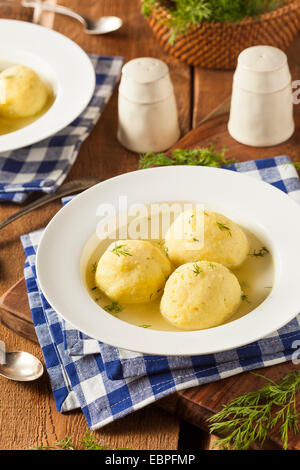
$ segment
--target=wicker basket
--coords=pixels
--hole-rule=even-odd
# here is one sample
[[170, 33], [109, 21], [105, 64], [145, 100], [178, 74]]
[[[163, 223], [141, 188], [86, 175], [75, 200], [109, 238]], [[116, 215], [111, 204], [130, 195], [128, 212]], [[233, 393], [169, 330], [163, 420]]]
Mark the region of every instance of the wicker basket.
[[178, 59], [191, 65], [212, 69], [232, 69], [236, 67], [237, 57], [242, 50], [248, 47], [261, 44], [275, 46], [285, 51], [297, 36], [300, 30], [300, 0], [294, 0], [273, 11], [263, 14], [258, 18], [247, 18], [237, 23], [208, 22], [204, 20], [200, 26], [192, 26], [186, 34], [178, 36], [172, 45], [169, 40], [170, 32], [166, 22], [170, 17], [167, 9], [159, 4], [148, 20], [154, 34], [165, 51]]

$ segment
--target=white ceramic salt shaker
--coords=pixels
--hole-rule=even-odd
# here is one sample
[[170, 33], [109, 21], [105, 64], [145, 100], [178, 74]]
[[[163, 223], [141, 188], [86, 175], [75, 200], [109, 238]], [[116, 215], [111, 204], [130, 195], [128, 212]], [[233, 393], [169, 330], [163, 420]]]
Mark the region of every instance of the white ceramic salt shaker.
[[229, 132], [234, 139], [243, 144], [260, 147], [277, 145], [289, 139], [293, 133], [295, 128], [293, 117], [292, 88], [290, 73], [286, 54], [279, 49], [269, 46], [256, 46], [244, 50], [239, 56], [237, 68], [234, 75], [230, 115], [228, 126]]
[[119, 96], [118, 105], [119, 121], [117, 137], [120, 143], [125, 147], [135, 152], [142, 153], [149, 151], [159, 152], [168, 149], [179, 139], [180, 135], [176, 102], [172, 83], [170, 79], [168, 66], [164, 62], [154, 58], [148, 57], [143, 58], [138, 58], [130, 61], [123, 67], [121, 81], [119, 88]]

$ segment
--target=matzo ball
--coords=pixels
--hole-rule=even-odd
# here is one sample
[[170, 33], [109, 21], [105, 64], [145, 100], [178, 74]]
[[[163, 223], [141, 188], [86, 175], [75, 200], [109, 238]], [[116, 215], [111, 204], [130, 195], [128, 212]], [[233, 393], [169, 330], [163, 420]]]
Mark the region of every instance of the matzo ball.
[[[199, 230], [199, 221], [200, 217], [199, 212], [195, 208], [180, 214], [166, 233], [165, 242], [169, 257], [172, 263], [177, 266], [185, 263], [206, 260], [220, 263], [230, 268], [236, 267], [243, 263], [249, 252], [249, 245], [247, 237], [241, 228], [235, 223], [221, 214], [205, 210], [202, 218], [204, 226], [203, 238]], [[180, 233], [181, 227], [185, 227], [182, 239], [178, 239], [178, 229]], [[176, 237], [173, 236], [176, 232]]]
[[227, 268], [220, 264], [207, 261], [201, 261], [196, 263], [187, 263], [177, 268], [171, 275], [166, 283], [163, 296], [161, 300], [161, 313], [170, 323], [179, 328], [190, 330], [204, 329], [214, 327], [221, 324], [230, 318], [241, 302], [241, 289], [238, 281], [234, 274], [230, 272]]
[[96, 271], [95, 280], [98, 287], [112, 300], [130, 304], [144, 303], [152, 301], [157, 298], [164, 286], [166, 281], [172, 270], [171, 264], [165, 253], [159, 248], [148, 241], [132, 240], [118, 240], [109, 246], [99, 261]]
[[46, 103], [49, 94], [49, 90], [45, 84], [40, 78], [34, 70], [22, 65], [18, 65], [7, 68], [0, 74], [0, 113], [5, 116], [15, 118], [32, 116], [42, 110]]

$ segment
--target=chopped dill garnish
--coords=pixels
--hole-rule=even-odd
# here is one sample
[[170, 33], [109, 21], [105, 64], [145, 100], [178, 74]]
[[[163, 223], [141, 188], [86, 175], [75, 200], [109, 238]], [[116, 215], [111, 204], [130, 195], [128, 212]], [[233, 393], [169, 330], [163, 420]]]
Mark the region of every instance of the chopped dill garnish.
[[244, 292], [241, 296], [241, 300], [244, 301], [248, 302], [246, 303], [251, 303], [248, 298], [246, 294]]
[[210, 269], [213, 269], [217, 266], [215, 264], [211, 263], [208, 265], [212, 268]]
[[97, 286], [95, 286], [90, 289], [93, 291], [97, 289]]
[[97, 262], [94, 262], [92, 265], [91, 269], [92, 273], [95, 273], [97, 269]]
[[271, 431], [278, 425], [283, 448], [287, 449], [289, 435], [289, 431], [293, 431], [294, 435], [299, 432], [298, 424], [299, 420], [299, 416], [296, 405], [297, 393], [300, 388], [300, 371], [294, 370], [285, 376], [277, 383], [259, 374], [253, 373], [256, 377], [262, 378], [267, 382], [265, 386], [256, 391], [244, 394], [234, 399], [223, 407], [220, 411], [208, 419], [210, 432], [222, 436], [222, 439], [216, 442], [216, 446], [221, 449], [247, 450], [254, 442], [262, 446]]
[[149, 297], [150, 301], [151, 300], [153, 295], [154, 295], [154, 292], [152, 292]]
[[231, 231], [231, 229], [226, 225], [222, 223], [218, 222], [216, 222], [217, 225], [221, 231], [226, 231], [228, 232], [230, 236], [232, 236]]
[[114, 253], [118, 256], [122, 255], [125, 256], [132, 256], [132, 255], [128, 250], [126, 247], [126, 244], [121, 244], [117, 245], [117, 243], [115, 243], [115, 247], [110, 251]]
[[123, 308], [117, 301], [113, 301], [112, 303], [103, 307], [104, 309], [105, 310], [110, 313], [118, 313], [122, 311], [123, 309]]
[[193, 238], [194, 243], [195, 242], [199, 242], [199, 239], [198, 239], [194, 237]]
[[100, 299], [100, 297], [96, 297], [94, 298], [95, 302], [98, 302]]
[[266, 255], [267, 254], [269, 254], [269, 250], [265, 247], [263, 247], [259, 250], [255, 250], [251, 253], [249, 253], [249, 256], [258, 257], [262, 257]]
[[152, 326], [153, 325], [149, 325], [146, 324], [142, 325], [138, 325], [143, 328], [148, 328]]
[[196, 263], [194, 263], [193, 266], [194, 270], [193, 268], [193, 272], [195, 275], [196, 276], [203, 272], [200, 268], [198, 264]]
[[224, 165], [229, 165], [236, 162], [236, 160], [227, 160], [225, 157], [225, 148], [221, 152], [217, 152], [212, 143], [209, 147], [190, 150], [178, 149], [173, 150], [170, 157], [164, 153], [159, 153], [149, 152], [141, 156], [139, 160], [139, 169], [145, 169], [154, 166], [163, 166], [186, 165], [208, 166], [215, 167], [220, 167]]

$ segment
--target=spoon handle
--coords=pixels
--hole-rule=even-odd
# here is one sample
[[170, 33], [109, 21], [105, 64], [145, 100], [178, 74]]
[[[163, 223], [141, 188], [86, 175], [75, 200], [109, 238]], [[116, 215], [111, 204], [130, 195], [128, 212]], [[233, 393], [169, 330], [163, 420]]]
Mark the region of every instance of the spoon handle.
[[[43, 2], [40, 6], [42, 10], [57, 13], [71, 17], [77, 20], [83, 24], [83, 25], [87, 25], [85, 20], [81, 15], [74, 11], [69, 8], [59, 5], [53, 5], [49, 3]], [[22, 6], [27, 7], [36, 8], [38, 2], [34, 1], [26, 0], [22, 0]]]
[[86, 189], [101, 181], [101, 180], [94, 178], [87, 178], [85, 179], [75, 180], [67, 183], [62, 186], [54, 193], [48, 194], [43, 196], [37, 200], [29, 204], [25, 207], [10, 216], [6, 219], [0, 222], [0, 229], [6, 226], [10, 223], [14, 221], [33, 210], [38, 208], [50, 202], [60, 198]]

